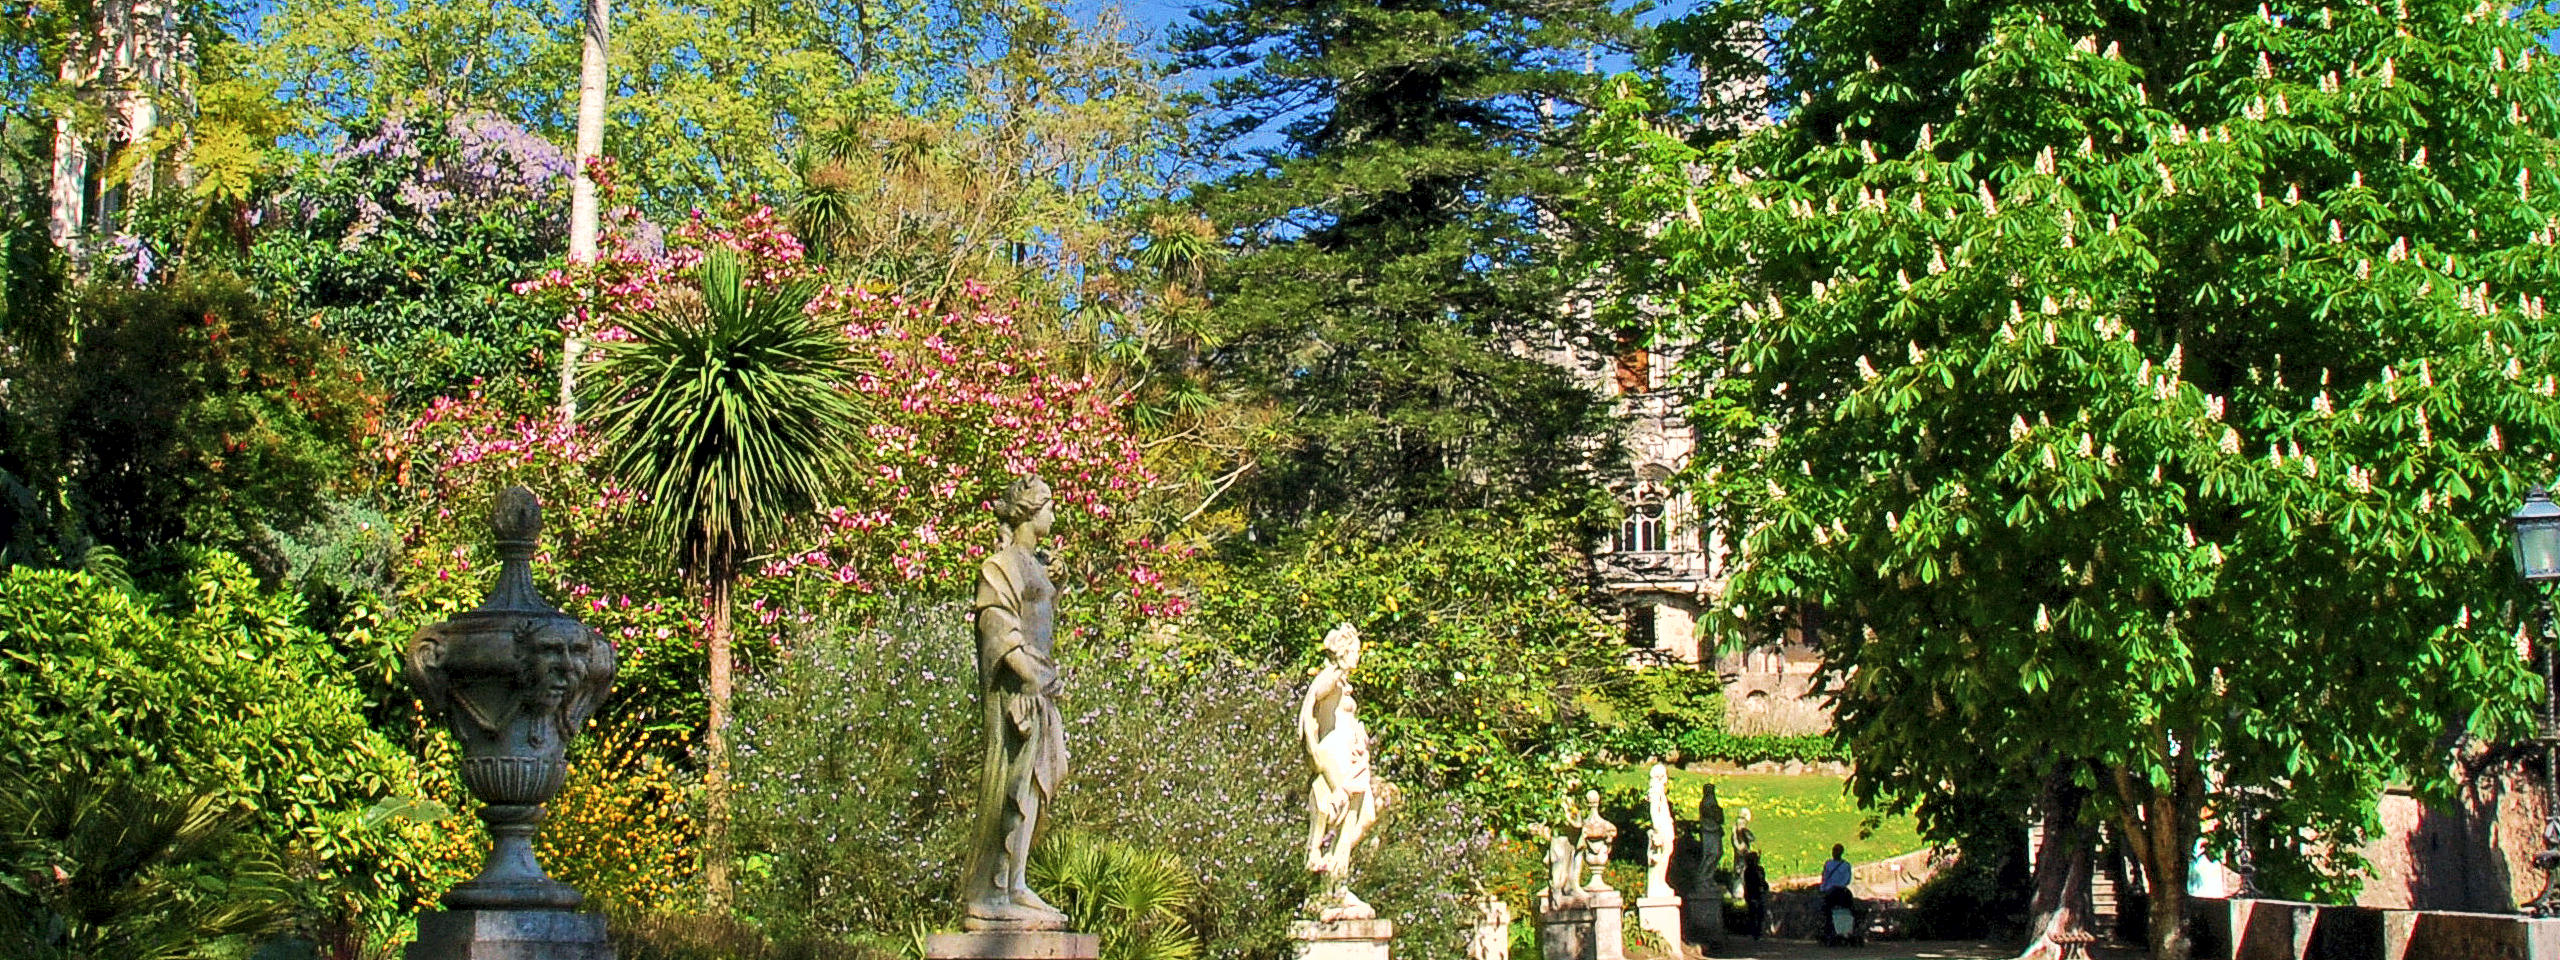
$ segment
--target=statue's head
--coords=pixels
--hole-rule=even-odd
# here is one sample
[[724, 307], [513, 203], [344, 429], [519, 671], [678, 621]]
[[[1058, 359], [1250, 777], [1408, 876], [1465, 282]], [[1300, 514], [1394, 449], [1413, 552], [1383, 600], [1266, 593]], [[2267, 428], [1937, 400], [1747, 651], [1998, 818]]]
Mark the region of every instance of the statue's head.
[[1034, 535], [1045, 535], [1053, 518], [1051, 507], [1052, 492], [1049, 486], [1037, 477], [1025, 476], [1012, 483], [994, 505], [995, 514], [1009, 529], [1031, 523]]
[[1600, 792], [1596, 789], [1586, 790], [1584, 797], [1585, 806], [1596, 814], [1600, 801]]
[[1667, 767], [1660, 763], [1656, 763], [1651, 766], [1649, 773], [1649, 784], [1657, 787], [1667, 785]]
[[1346, 671], [1355, 668], [1361, 651], [1361, 638], [1356, 628], [1347, 623], [1341, 623], [1324, 636], [1323, 645], [1329, 659], [1340, 664]]

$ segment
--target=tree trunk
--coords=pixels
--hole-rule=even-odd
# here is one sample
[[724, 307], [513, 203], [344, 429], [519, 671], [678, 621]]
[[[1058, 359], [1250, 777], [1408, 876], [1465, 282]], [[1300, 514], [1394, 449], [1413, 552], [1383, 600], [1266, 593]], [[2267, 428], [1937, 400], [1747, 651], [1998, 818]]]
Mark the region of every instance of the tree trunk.
[[2096, 832], [2082, 814], [2089, 791], [2071, 782], [2070, 765], [2058, 763], [2042, 785], [2039, 806], [2045, 818], [2038, 846], [2028, 927], [2033, 935], [2020, 955], [2023, 960], [2053, 960], [2063, 955], [2063, 947], [2052, 940], [2056, 934], [2087, 931], [2093, 913], [2090, 886]]
[[[588, 170], [591, 161], [600, 157], [606, 108], [609, 41], [610, 0], [585, 0], [581, 71], [572, 189], [569, 257], [573, 264], [592, 262], [597, 256], [600, 216], [597, 186]], [[573, 330], [564, 340], [560, 380], [564, 417], [573, 424], [576, 419], [576, 367], [586, 346]]]
[[[68, 109], [56, 113], [49, 187], [48, 233], [55, 245], [76, 259], [80, 240], [86, 229], [87, 186], [90, 158], [88, 141], [82, 134], [76, 114]], [[76, 94], [87, 89], [95, 79], [94, 38], [82, 35], [65, 50], [57, 70], [57, 81], [65, 91]]]
[[732, 692], [731, 593], [735, 578], [734, 570], [714, 570], [709, 580], [708, 683], [708, 719], [705, 743], [708, 756], [705, 776], [706, 814], [704, 826], [704, 878], [707, 903], [715, 914], [725, 913], [730, 901], [730, 761], [726, 729], [729, 723]]
[[[2118, 819], [2133, 858], [2143, 874], [2148, 895], [2147, 944], [2151, 960], [2190, 960], [2193, 946], [2185, 928], [2186, 886], [2191, 860], [2200, 832], [2205, 783], [2200, 769], [2190, 754], [2171, 752], [2168, 784], [2154, 784], [2119, 766], [2112, 772], [2123, 811]], [[2195, 743], [2191, 736], [2171, 739], [2171, 743]]]

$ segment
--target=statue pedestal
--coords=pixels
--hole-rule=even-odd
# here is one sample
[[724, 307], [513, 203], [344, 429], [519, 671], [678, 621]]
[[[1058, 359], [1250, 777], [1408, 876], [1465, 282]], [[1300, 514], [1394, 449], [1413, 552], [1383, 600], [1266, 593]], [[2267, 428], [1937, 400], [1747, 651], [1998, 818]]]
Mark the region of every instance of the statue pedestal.
[[1625, 960], [1623, 933], [1624, 898], [1614, 890], [1591, 892], [1564, 902], [1548, 904], [1539, 913], [1539, 941], [1543, 960]]
[[605, 919], [601, 914], [553, 910], [445, 910], [425, 913], [418, 918], [418, 938], [405, 949], [405, 960], [614, 960], [616, 954], [607, 936]]
[[1294, 920], [1289, 927], [1293, 960], [1389, 960], [1393, 923], [1386, 919], [1326, 921]]
[[1098, 934], [1063, 931], [1035, 931], [991, 930], [954, 933], [938, 933], [927, 935], [924, 955], [929, 960], [1096, 960], [1099, 956], [1099, 938]]
[[1640, 928], [1660, 937], [1666, 949], [1675, 950], [1683, 943], [1682, 916], [1682, 898], [1675, 895], [1641, 897], [1636, 903]]

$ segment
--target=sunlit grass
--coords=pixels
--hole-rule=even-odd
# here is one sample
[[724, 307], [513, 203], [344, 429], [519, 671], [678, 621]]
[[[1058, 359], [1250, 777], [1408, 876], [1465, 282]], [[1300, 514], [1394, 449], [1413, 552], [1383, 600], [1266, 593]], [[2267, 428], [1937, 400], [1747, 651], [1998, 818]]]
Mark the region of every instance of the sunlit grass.
[[[1825, 774], [1702, 774], [1674, 769], [1667, 790], [1675, 816], [1690, 830], [1705, 783], [1714, 782], [1726, 814], [1728, 831], [1740, 824], [1743, 809], [1751, 810], [1751, 827], [1772, 883], [1791, 877], [1818, 874], [1833, 842], [1846, 845], [1846, 857], [1858, 864], [1915, 851], [1924, 847], [1909, 817], [1883, 817], [1870, 829], [1867, 822], [1871, 814], [1860, 810], [1844, 790], [1844, 778]], [[1646, 771], [1640, 766], [1605, 773], [1599, 780], [1606, 786], [1642, 789]]]

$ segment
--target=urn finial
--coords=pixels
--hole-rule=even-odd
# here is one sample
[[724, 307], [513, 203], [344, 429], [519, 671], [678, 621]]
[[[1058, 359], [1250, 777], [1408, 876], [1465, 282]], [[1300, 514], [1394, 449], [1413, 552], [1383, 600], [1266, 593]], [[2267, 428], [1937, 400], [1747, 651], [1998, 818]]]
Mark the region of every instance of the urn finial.
[[541, 524], [541, 506], [535, 495], [524, 485], [512, 485], [499, 492], [488, 517], [496, 547], [502, 561], [530, 561], [538, 547]]

